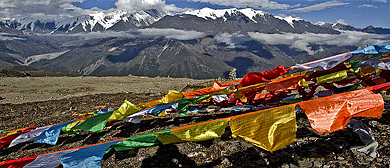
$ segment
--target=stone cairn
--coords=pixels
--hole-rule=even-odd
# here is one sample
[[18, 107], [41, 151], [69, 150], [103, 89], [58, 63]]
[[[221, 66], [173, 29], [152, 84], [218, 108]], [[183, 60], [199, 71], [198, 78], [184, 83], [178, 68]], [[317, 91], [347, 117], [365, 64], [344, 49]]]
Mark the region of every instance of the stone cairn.
[[229, 73], [229, 80], [236, 80], [236, 68], [232, 68]]

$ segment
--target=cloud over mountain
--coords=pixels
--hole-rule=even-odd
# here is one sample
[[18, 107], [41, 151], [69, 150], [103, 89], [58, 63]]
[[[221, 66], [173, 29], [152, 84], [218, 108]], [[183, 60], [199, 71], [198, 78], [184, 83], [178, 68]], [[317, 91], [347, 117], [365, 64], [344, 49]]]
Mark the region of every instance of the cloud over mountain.
[[[112, 31], [100, 32], [81, 33], [69, 34], [66, 35], [70, 36], [74, 36], [83, 38], [88, 39], [106, 38], [117, 37], [133, 38], [144, 37], [148, 37], [163, 36], [169, 39], [186, 40], [191, 40], [201, 38], [205, 36], [205, 34], [201, 32], [193, 31], [189, 31], [173, 29], [163, 29], [151, 28], [147, 28], [145, 29], [141, 29], [130, 31], [124, 31], [116, 32]], [[51, 36], [65, 36], [61, 34], [57, 34], [51, 35], [44, 34], [42, 35]]]
[[318, 11], [323, 10], [330, 7], [338, 6], [342, 6], [350, 4], [351, 3], [347, 3], [338, 1], [329, 1], [325, 2], [309, 6], [300, 8], [298, 8], [290, 10], [290, 12], [296, 12], [300, 13], [301, 12], [305, 12]]
[[181, 12], [188, 9], [180, 8], [177, 7], [173, 4], [169, 4], [169, 5], [163, 0], [118, 0], [115, 4], [118, 9], [126, 10], [132, 12], [140, 10], [151, 9], [158, 9], [166, 11], [175, 12]]
[[249, 32], [248, 35], [252, 38], [257, 40], [263, 43], [273, 45], [281, 44], [290, 45], [291, 47], [299, 49], [307, 52], [310, 54], [314, 54], [315, 51], [311, 50], [310, 44], [325, 45], [348, 46], [358, 46], [362, 44], [376, 44], [383, 43], [390, 40], [390, 35], [384, 35], [370, 34], [361, 32], [353, 31], [340, 31], [343, 32], [339, 35], [319, 34], [310, 33], [300, 34], [289, 33], [279, 34], [269, 34], [253, 32]]
[[92, 13], [95, 11], [102, 11], [98, 8], [86, 9], [82, 9], [71, 4], [74, 2], [81, 2], [84, 0], [54, 0], [56, 1], [50, 0], [2, 0], [0, 3], [0, 18], [16, 18], [31, 17], [45, 19], [53, 18], [70, 17], [78, 16], [87, 14]]
[[270, 9], [286, 9], [290, 8], [290, 5], [286, 4], [282, 4], [275, 1], [263, 0], [235, 0], [237, 1], [231, 0], [190, 0], [188, 1], [198, 2], [211, 3], [209, 4], [228, 6], [240, 8], [244, 8], [249, 7], [253, 8]]

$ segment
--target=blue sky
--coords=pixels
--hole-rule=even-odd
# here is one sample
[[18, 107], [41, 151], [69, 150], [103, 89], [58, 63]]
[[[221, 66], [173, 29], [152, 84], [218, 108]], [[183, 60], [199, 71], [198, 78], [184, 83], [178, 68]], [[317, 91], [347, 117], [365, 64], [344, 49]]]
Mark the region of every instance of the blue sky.
[[[346, 23], [353, 26], [362, 28], [371, 25], [382, 27], [390, 28], [390, 2], [387, 0], [346, 0], [334, 1], [312, 0], [303, 0], [299, 1], [295, 0], [275, 0], [277, 4], [289, 5], [289, 7], [285, 9], [280, 9], [264, 8], [260, 6], [247, 6], [253, 8], [262, 10], [273, 14], [274, 15], [281, 15], [299, 17], [309, 21], [315, 22], [320, 21], [331, 22], [333, 23], [338, 21]], [[227, 5], [220, 0], [165, 0], [164, 2], [168, 5], [172, 4], [179, 8], [190, 8], [197, 9], [207, 7], [218, 9], [230, 8], [234, 7], [241, 8], [246, 6], [240, 6], [235, 3], [231, 5]], [[86, 0], [82, 3], [76, 2], [72, 4], [76, 6], [85, 9], [89, 9], [95, 7], [106, 10], [112, 8], [117, 8], [115, 3], [119, 0]], [[249, 0], [242, 2], [248, 4]]]

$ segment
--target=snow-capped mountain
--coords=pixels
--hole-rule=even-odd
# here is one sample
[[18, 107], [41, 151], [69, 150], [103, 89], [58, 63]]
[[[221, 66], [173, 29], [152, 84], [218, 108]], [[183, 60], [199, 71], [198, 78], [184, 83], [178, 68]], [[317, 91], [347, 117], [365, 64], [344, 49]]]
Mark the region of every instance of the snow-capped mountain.
[[55, 20], [53, 19], [38, 20], [33, 18], [13, 19], [6, 20], [0, 22], [0, 29], [13, 29], [31, 32], [44, 33], [74, 33], [83, 32], [104, 31], [108, 30], [123, 31], [136, 27], [142, 27], [147, 26], [157, 21], [169, 13], [168, 12], [152, 9], [149, 10], [139, 11], [132, 13], [126, 11], [120, 10], [116, 10], [112, 12], [108, 13], [101, 12], [87, 15], [64, 19]]
[[286, 17], [274, 16], [272, 14], [259, 10], [255, 10], [250, 8], [242, 9], [238, 9], [234, 8], [230, 9], [221, 9], [217, 10], [209, 8], [204, 8], [202, 9], [189, 11], [174, 15], [167, 16], [152, 24], [151, 27], [160, 28], [170, 28], [192, 30], [213, 34], [213, 33], [222, 32], [234, 33], [239, 32], [250, 32], [273, 33], [280, 33], [284, 32], [295, 33], [302, 33], [309, 32], [313, 33], [336, 34], [341, 33], [330, 28], [327, 28], [316, 25], [299, 18], [295, 18], [290, 16]]
[[[257, 17], [261, 17], [265, 18], [266, 15], [272, 15], [268, 13], [260, 10], [255, 10], [251, 8], [240, 9], [240, 10], [235, 8], [229, 9], [225, 9], [217, 10], [209, 8], [206, 8], [208, 7], [199, 10], [187, 11], [182, 14], [187, 14], [192, 15], [203, 18], [207, 20], [208, 19], [217, 20], [215, 19], [222, 18], [226, 22], [227, 18], [235, 15], [237, 16], [241, 14], [245, 15], [248, 18], [253, 22], [256, 23], [258, 22], [254, 19]], [[301, 21], [304, 19], [299, 18], [295, 18], [291, 16], [283, 17], [279, 16], [275, 16], [275, 18], [286, 21], [288, 23], [293, 27], [294, 27], [294, 21]]]
[[208, 19], [216, 20], [218, 18], [223, 18], [224, 21], [226, 21], [228, 16], [243, 14], [251, 20], [251, 21], [255, 22], [257, 21], [253, 19], [257, 16], [256, 15], [264, 16], [266, 13], [262, 11], [249, 8], [239, 10], [235, 8], [230, 9], [226, 9], [216, 10], [209, 8], [202, 8], [204, 9], [189, 11], [183, 12], [183, 14], [195, 15], [195, 16], [203, 18], [207, 20]]

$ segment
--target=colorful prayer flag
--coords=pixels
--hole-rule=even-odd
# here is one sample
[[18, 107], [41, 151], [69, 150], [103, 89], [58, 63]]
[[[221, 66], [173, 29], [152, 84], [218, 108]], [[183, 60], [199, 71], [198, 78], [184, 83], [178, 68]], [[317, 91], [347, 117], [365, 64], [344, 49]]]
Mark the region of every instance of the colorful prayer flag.
[[347, 124], [351, 117], [370, 117], [377, 118], [381, 117], [382, 112], [384, 108], [384, 102], [382, 97], [380, 94], [376, 94], [366, 89], [358, 90], [316, 99], [302, 102], [298, 103], [300, 107], [304, 110], [310, 122], [313, 129], [320, 133], [332, 132], [343, 129]]
[[217, 119], [219, 120], [215, 120], [186, 126], [174, 128], [170, 134], [158, 134], [156, 135], [159, 141], [160, 140], [164, 145], [167, 144], [188, 141], [202, 141], [206, 140], [220, 137], [225, 131], [225, 129], [228, 123], [229, 119]]
[[237, 116], [231, 117], [230, 123], [230, 127], [232, 131], [232, 136], [242, 138], [257, 146], [269, 151], [275, 151], [282, 148], [287, 145], [295, 141], [296, 141], [296, 133], [297, 129], [295, 111], [295, 105], [288, 105], [260, 111], [250, 113]]

